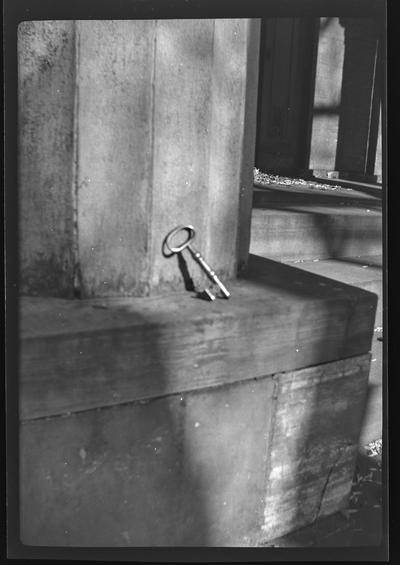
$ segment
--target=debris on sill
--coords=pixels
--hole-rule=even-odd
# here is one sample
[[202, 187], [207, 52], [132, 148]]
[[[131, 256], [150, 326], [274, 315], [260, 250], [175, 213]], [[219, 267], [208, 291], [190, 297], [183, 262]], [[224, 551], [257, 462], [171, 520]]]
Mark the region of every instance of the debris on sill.
[[326, 184], [319, 182], [297, 178], [293, 178], [265, 173], [263, 173], [258, 169], [254, 167], [254, 182], [264, 185], [283, 185], [295, 187], [300, 186], [310, 188], [315, 188], [319, 190], [340, 191], [352, 191], [353, 189], [337, 185]]
[[382, 439], [378, 439], [376, 440], [371, 442], [365, 446], [367, 456], [372, 457], [380, 455], [382, 455]]

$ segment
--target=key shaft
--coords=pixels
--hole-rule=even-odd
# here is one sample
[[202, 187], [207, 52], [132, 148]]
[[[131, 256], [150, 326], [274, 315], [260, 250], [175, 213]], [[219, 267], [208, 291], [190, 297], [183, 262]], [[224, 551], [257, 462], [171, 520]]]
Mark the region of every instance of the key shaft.
[[191, 245], [187, 245], [188, 250], [189, 250], [193, 257], [202, 268], [211, 281], [218, 285], [219, 289], [220, 289], [222, 294], [225, 298], [229, 298], [230, 294], [215, 272], [208, 264], [198, 250]]

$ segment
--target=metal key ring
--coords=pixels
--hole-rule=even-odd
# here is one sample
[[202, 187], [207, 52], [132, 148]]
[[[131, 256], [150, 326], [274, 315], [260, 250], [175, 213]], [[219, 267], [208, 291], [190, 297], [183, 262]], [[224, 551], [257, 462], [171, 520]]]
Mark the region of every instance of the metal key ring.
[[[195, 230], [193, 226], [189, 225], [180, 225], [173, 229], [166, 237], [164, 241], [165, 245], [172, 254], [179, 253], [185, 249], [193, 241], [195, 237]], [[181, 231], [187, 231], [188, 235], [187, 239], [179, 246], [174, 247], [170, 245], [171, 240]]]

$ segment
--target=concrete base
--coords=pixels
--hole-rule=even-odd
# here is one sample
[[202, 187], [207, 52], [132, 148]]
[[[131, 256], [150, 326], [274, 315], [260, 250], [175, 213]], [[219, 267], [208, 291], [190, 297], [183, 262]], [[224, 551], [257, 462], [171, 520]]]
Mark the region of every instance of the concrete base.
[[215, 546], [249, 545], [248, 535], [258, 531], [263, 520], [265, 471], [274, 384], [271, 378], [204, 391], [180, 394], [140, 403], [131, 403], [47, 419], [40, 419], [23, 423], [21, 429], [21, 536], [23, 544], [54, 546], [109, 546], [113, 547], [146, 546]]
[[206, 390], [174, 395], [141, 403], [131, 403], [45, 419], [26, 421], [21, 425], [21, 540], [26, 545], [64, 546], [251, 546], [296, 529], [346, 506], [351, 486], [369, 369], [369, 354], [298, 371], [290, 372]]
[[[371, 561], [388, 560], [388, 554], [383, 549], [387, 544], [387, 535], [383, 526], [382, 497], [382, 464], [380, 456], [368, 456], [360, 450], [357, 460], [356, 468], [349, 505], [345, 510], [317, 520], [313, 523], [300, 529], [261, 544], [264, 547], [287, 548], [302, 548], [306, 547], [323, 548], [341, 548], [350, 547], [364, 549]], [[370, 553], [375, 551], [375, 559]]]
[[28, 299], [21, 300], [20, 451], [21, 541], [28, 545], [73, 546], [250, 546], [292, 530], [345, 506], [350, 489], [366, 396], [376, 297], [371, 293], [279, 263], [252, 257], [246, 279], [230, 283], [231, 300], [212, 303], [194, 299], [188, 292], [160, 298], [83, 301]]

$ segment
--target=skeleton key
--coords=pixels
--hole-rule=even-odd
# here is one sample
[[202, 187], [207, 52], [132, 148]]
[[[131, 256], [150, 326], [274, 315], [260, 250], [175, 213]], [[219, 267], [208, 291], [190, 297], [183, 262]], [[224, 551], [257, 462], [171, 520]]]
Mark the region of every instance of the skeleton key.
[[[171, 253], [181, 253], [186, 247], [196, 261], [202, 268], [210, 280], [217, 284], [222, 294], [226, 298], [231, 297], [229, 292], [220, 280], [213, 269], [209, 266], [200, 253], [200, 252], [190, 245], [191, 241], [195, 238], [195, 229], [190, 225], [185, 226], [181, 225], [172, 230], [167, 236], [165, 240], [165, 245]], [[171, 246], [172, 237], [173, 238], [182, 231], [186, 231], [188, 235], [187, 239], [179, 246]]]

